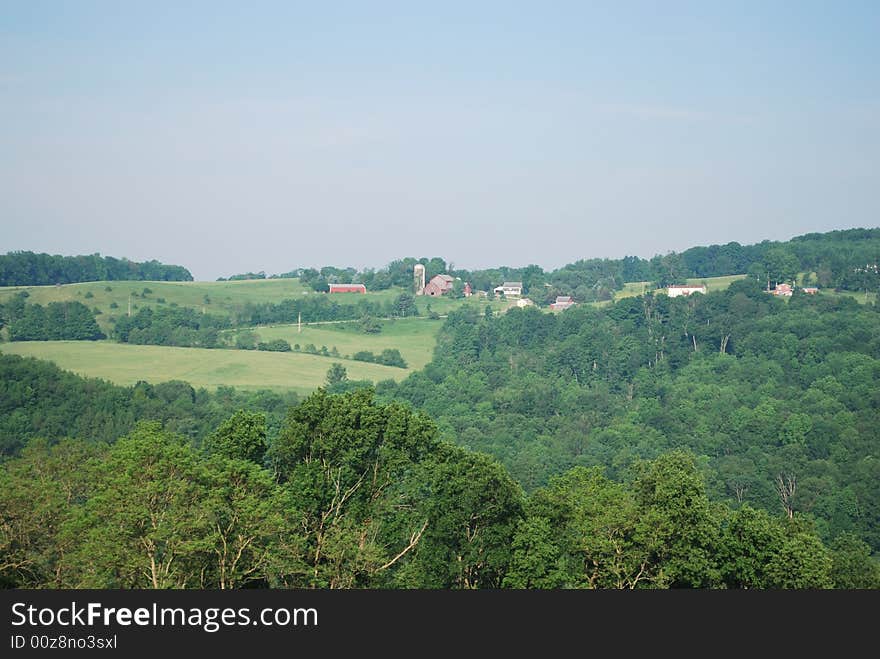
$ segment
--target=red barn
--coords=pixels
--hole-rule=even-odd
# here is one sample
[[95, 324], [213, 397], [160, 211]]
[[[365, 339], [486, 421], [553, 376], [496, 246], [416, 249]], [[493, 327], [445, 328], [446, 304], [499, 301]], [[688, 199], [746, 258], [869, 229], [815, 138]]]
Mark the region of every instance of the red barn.
[[329, 293], [357, 293], [366, 294], [366, 288], [364, 284], [329, 284]]
[[424, 294], [430, 296], [440, 296], [453, 289], [453, 279], [451, 276], [444, 274], [440, 274], [431, 279], [429, 283], [425, 287]]

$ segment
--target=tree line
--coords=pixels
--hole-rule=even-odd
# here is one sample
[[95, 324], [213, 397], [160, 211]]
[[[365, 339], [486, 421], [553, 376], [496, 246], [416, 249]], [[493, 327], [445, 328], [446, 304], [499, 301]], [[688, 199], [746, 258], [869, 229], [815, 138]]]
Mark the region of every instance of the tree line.
[[268, 342], [261, 347], [248, 341], [249, 335], [229, 345], [221, 334], [222, 330], [238, 327], [251, 327], [259, 325], [296, 323], [301, 317], [311, 322], [366, 319], [375, 325], [374, 317], [410, 317], [419, 315], [412, 296], [403, 292], [393, 300], [383, 302], [360, 299], [342, 304], [325, 296], [317, 296], [284, 300], [278, 303], [245, 303], [229, 317], [205, 313], [186, 307], [160, 308], [143, 308], [131, 316], [116, 318], [112, 337], [121, 342], [128, 343], [212, 348], [225, 347], [255, 348], [267, 350], [290, 350], [289, 344]]
[[166, 265], [154, 260], [141, 263], [98, 254], [74, 256], [52, 255], [27, 251], [16, 251], [0, 255], [0, 286], [40, 286], [95, 281], [119, 280], [186, 281], [193, 281], [191, 273], [184, 267], [177, 265]]
[[494, 459], [440, 441], [435, 423], [399, 403], [381, 404], [368, 389], [335, 396], [320, 390], [291, 409], [274, 437], [260, 414], [240, 409], [197, 444], [154, 423], [143, 423], [111, 445], [69, 439], [55, 444], [36, 440], [0, 469], [0, 576], [5, 587], [106, 588], [618, 588], [868, 588], [880, 586], [878, 567], [864, 542], [845, 533], [826, 546], [801, 514], [783, 518], [745, 507], [736, 510], [709, 500], [696, 459], [680, 450], [635, 463], [622, 479], [610, 479], [599, 469], [574, 468], [528, 496]]
[[[426, 281], [438, 274], [447, 273], [471, 284], [473, 290], [490, 291], [505, 281], [521, 281], [526, 295], [541, 303], [551, 303], [558, 295], [570, 295], [578, 302], [611, 301], [614, 293], [630, 282], [648, 282], [649, 289], [684, 283], [686, 279], [748, 274], [764, 284], [792, 281], [801, 273], [808, 275], [805, 284], [856, 291], [880, 289], [880, 229], [850, 229], [798, 236], [788, 241], [765, 241], [750, 245], [731, 242], [724, 245], [697, 246], [678, 253], [672, 252], [647, 259], [629, 255], [620, 259], [596, 258], [579, 260], [549, 272], [537, 265], [468, 270], [458, 268], [439, 257], [406, 258], [395, 260], [383, 268], [358, 270], [351, 267], [296, 268], [287, 273], [270, 277], [296, 277], [316, 291], [327, 292], [330, 283], [364, 283], [369, 291], [385, 290], [394, 286], [410, 289], [413, 284], [413, 268], [417, 263], [426, 266]], [[265, 273], [249, 273], [236, 278], [263, 278]]]
[[79, 301], [51, 302], [45, 307], [39, 304], [30, 304], [26, 303], [27, 293], [23, 292], [14, 296], [5, 304], [0, 304], [0, 329], [7, 328], [9, 341], [83, 340], [97, 340], [106, 338], [96, 321], [92, 310]]
[[234, 312], [234, 324], [240, 327], [272, 324], [293, 323], [301, 316], [309, 322], [340, 320], [356, 320], [366, 317], [374, 318], [391, 317], [411, 317], [420, 315], [413, 297], [410, 293], [401, 293], [392, 300], [378, 301], [358, 296], [352, 296], [341, 302], [333, 299], [337, 296], [309, 296], [277, 302], [255, 303], [247, 302]]
[[204, 313], [189, 307], [160, 308], [141, 308], [134, 315], [118, 317], [115, 321], [112, 337], [122, 343], [211, 348], [221, 347], [220, 330], [232, 327], [229, 317]]
[[178, 381], [155, 384], [140, 382], [133, 386], [121, 386], [97, 379], [88, 379], [60, 369], [52, 363], [32, 358], [0, 354], [0, 460], [15, 455], [32, 439], [39, 438], [52, 442], [70, 438], [101, 444], [107, 444], [132, 431], [139, 421], [158, 421], [168, 431], [179, 434], [194, 442], [199, 442], [237, 409], [244, 408], [265, 414], [269, 432], [275, 432], [280, 425], [289, 406], [298, 401], [296, 394], [267, 391], [239, 391], [231, 387], [220, 387], [213, 392]]

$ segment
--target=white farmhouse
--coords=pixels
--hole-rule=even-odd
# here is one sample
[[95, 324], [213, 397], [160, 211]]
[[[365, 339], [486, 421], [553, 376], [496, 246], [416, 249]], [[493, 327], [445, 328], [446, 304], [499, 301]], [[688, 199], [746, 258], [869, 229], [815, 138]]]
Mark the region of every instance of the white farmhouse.
[[684, 295], [687, 296], [695, 293], [706, 294], [706, 286], [703, 285], [699, 286], [686, 286], [672, 285], [667, 288], [667, 293], [670, 298]]
[[501, 285], [493, 289], [495, 294], [503, 294], [508, 297], [513, 296], [521, 296], [523, 287], [522, 282], [505, 282]]

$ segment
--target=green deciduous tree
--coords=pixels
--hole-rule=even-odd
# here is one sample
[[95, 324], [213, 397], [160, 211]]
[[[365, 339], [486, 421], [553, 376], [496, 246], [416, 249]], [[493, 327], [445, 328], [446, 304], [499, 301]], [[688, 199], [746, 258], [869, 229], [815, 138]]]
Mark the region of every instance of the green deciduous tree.
[[425, 528], [425, 519], [415, 520], [403, 530], [398, 538], [383, 540], [386, 527], [392, 526], [395, 509], [389, 493], [413, 467], [436, 448], [436, 426], [426, 418], [415, 414], [398, 404], [380, 405], [374, 403], [372, 390], [364, 389], [346, 395], [332, 395], [320, 390], [292, 409], [279, 435], [269, 448], [269, 458], [279, 480], [285, 484], [296, 510], [302, 511], [302, 528], [309, 571], [294, 585], [332, 588], [368, 586], [417, 545]]
[[347, 370], [339, 363], [333, 363], [326, 373], [326, 382], [328, 386], [331, 386], [342, 383], [348, 379]]
[[75, 440], [65, 440], [52, 447], [46, 441], [33, 441], [16, 460], [5, 463], [0, 471], [0, 583], [8, 587], [35, 588], [47, 587], [61, 588], [70, 586], [67, 557], [76, 545], [76, 538], [62, 534], [62, 526], [74, 508], [82, 504], [94, 489], [94, 459], [102, 453], [102, 447]]
[[199, 587], [203, 585], [202, 553], [208, 543], [212, 528], [205, 503], [209, 497], [198, 453], [181, 438], [165, 432], [156, 423], [145, 423], [113, 446], [96, 471], [96, 491], [65, 526], [64, 532], [68, 538], [79, 538], [76, 550], [66, 557], [66, 564], [73, 576], [71, 585], [78, 587], [111, 588], [170, 588]]
[[519, 487], [499, 464], [487, 456], [473, 453], [448, 445], [443, 445], [415, 471], [401, 495], [400, 504], [407, 511], [408, 527], [416, 526], [421, 519], [426, 525], [422, 539], [401, 568], [396, 582], [411, 587], [449, 588], [462, 589], [499, 588], [502, 584], [512, 557], [512, 542], [517, 523], [522, 517], [522, 494]]
[[773, 588], [794, 589], [823, 589], [832, 587], [832, 559], [830, 553], [818, 537], [811, 533], [799, 531], [788, 534], [777, 552], [771, 559], [767, 566], [768, 585]]
[[205, 439], [205, 448], [210, 452], [230, 459], [247, 460], [261, 465], [267, 448], [267, 434], [265, 414], [239, 410]]
[[678, 451], [663, 455], [642, 468], [634, 484], [640, 515], [636, 536], [650, 551], [657, 566], [657, 581], [666, 581], [670, 586], [709, 587], [717, 584], [720, 578], [715, 557], [718, 541], [718, 522], [710, 506], [703, 479], [698, 471], [692, 455]]
[[837, 537], [831, 544], [832, 565], [831, 576], [835, 588], [852, 589], [875, 589], [880, 588], [880, 565], [871, 555], [870, 546], [853, 533], [844, 533]]
[[719, 558], [722, 580], [728, 588], [770, 588], [773, 582], [767, 572], [768, 566], [773, 558], [780, 550], [785, 537], [785, 531], [779, 519], [772, 518], [768, 513], [745, 506], [739, 510], [732, 512], [724, 524], [720, 541]]

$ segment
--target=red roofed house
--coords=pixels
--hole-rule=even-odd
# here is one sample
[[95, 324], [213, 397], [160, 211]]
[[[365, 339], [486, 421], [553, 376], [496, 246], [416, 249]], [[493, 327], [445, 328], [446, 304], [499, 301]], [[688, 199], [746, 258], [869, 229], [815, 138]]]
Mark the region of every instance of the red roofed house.
[[555, 302], [550, 304], [550, 308], [554, 310], [564, 310], [569, 308], [575, 304], [570, 296], [557, 296]]
[[788, 297], [792, 296], [793, 292], [792, 288], [789, 284], [783, 283], [781, 284], [777, 284], [776, 287], [772, 293], [777, 296], [784, 296]]
[[329, 284], [329, 293], [357, 293], [366, 294], [366, 288], [364, 284]]
[[804, 293], [813, 295], [817, 294], [819, 289], [816, 287], [803, 287], [802, 290]]
[[424, 295], [433, 296], [440, 296], [452, 290], [454, 278], [446, 274], [439, 274], [432, 278], [424, 288]]

